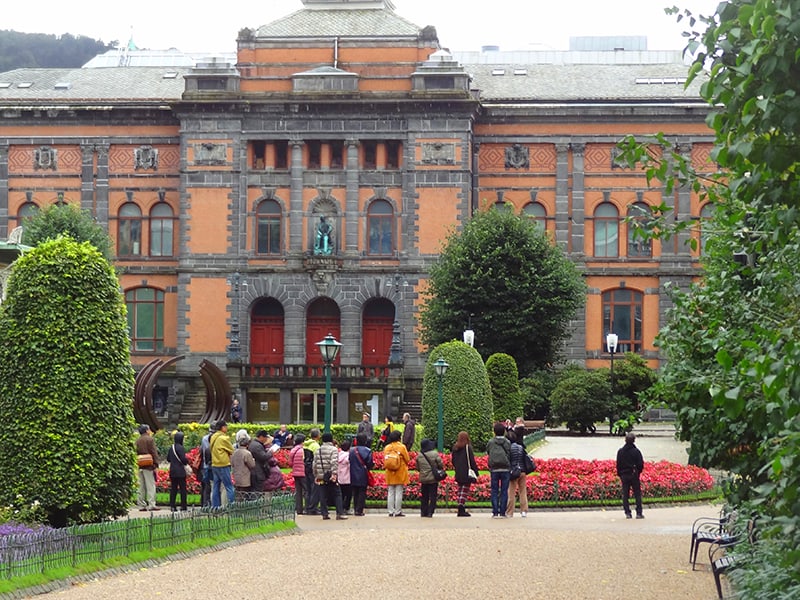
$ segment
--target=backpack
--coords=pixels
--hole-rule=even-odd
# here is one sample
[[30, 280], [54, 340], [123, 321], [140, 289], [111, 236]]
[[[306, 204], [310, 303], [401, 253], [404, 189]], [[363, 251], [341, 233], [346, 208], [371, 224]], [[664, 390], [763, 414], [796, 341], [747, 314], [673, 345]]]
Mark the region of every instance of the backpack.
[[384, 458], [384, 466], [385, 470], [392, 471], [396, 471], [400, 469], [402, 461], [399, 452], [393, 450], [385, 453]]
[[313, 459], [314, 455], [312, 451], [307, 448], [303, 448], [303, 457], [304, 465], [309, 468], [313, 466]]
[[536, 468], [535, 464], [533, 460], [527, 452], [524, 455], [524, 464], [523, 462], [524, 472], [527, 474], [534, 472]]

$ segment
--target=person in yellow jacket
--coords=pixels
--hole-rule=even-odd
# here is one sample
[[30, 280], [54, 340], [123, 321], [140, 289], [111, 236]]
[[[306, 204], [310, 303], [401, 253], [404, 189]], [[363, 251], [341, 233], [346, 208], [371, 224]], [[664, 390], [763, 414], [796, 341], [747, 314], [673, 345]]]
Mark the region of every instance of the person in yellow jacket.
[[229, 505], [234, 502], [235, 492], [231, 477], [231, 455], [235, 452], [228, 433], [228, 427], [226, 421], [219, 421], [217, 425], [217, 430], [210, 439], [211, 466], [213, 481], [212, 485], [211, 502], [212, 508], [221, 508], [221, 486], [225, 486]]
[[[404, 444], [402, 444], [400, 431], [394, 430], [388, 435], [388, 443], [384, 449], [384, 463], [387, 488], [387, 505], [389, 517], [404, 517], [405, 515], [402, 511], [402, 503], [404, 488], [409, 482], [409, 471], [408, 466], [410, 459], [409, 454]], [[396, 464], [398, 468], [390, 468]]]

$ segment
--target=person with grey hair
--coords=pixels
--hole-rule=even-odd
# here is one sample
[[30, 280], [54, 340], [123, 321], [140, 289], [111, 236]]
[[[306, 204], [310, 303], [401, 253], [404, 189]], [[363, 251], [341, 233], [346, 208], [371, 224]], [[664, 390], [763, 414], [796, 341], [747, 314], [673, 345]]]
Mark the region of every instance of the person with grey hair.
[[629, 431], [625, 438], [625, 445], [618, 450], [616, 460], [616, 469], [622, 484], [622, 501], [625, 514], [628, 519], [632, 518], [629, 500], [630, 491], [633, 490], [636, 507], [636, 519], [643, 519], [640, 475], [644, 467], [643, 457], [640, 451], [635, 445], [636, 435]]
[[255, 460], [249, 449], [250, 439], [249, 435], [246, 430], [242, 429], [237, 432], [236, 437], [237, 447], [233, 453], [230, 460], [235, 492], [235, 497], [236, 501], [242, 501], [250, 499], [247, 493], [251, 491], [251, 474], [256, 466]]

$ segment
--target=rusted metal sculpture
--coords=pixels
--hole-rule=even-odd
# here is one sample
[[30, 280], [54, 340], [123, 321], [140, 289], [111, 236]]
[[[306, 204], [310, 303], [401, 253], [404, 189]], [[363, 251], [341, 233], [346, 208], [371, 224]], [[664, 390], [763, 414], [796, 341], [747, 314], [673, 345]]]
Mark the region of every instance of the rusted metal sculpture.
[[148, 424], [153, 431], [161, 430], [162, 426], [153, 408], [152, 391], [162, 370], [167, 367], [186, 357], [177, 356], [166, 360], [154, 359], [149, 362], [136, 374], [133, 407], [134, 417], [139, 424]]
[[203, 360], [200, 365], [200, 375], [204, 382], [206, 389], [206, 410], [200, 422], [203, 423], [225, 419], [231, 410], [232, 402], [232, 393], [230, 385], [224, 372], [212, 362], [207, 360]]

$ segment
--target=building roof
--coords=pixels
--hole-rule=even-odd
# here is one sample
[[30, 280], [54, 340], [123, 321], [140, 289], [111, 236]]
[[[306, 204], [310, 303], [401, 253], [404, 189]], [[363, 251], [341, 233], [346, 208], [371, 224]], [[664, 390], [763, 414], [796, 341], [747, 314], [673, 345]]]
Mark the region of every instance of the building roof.
[[624, 65], [574, 64], [501, 64], [465, 64], [465, 69], [473, 78], [472, 87], [479, 90], [482, 101], [600, 102], [629, 101], [701, 101], [699, 94], [700, 81], [696, 80], [686, 89], [687, 67], [681, 64], [628, 64]]
[[387, 8], [373, 9], [303, 9], [258, 28], [255, 34], [256, 38], [335, 37], [416, 37], [421, 33], [421, 28]]
[[27, 102], [39, 104], [44, 102], [55, 104], [62, 102], [76, 103], [83, 102], [95, 103], [101, 101], [162, 102], [180, 99], [184, 89], [183, 75], [192, 69], [186, 67], [117, 67], [72, 69], [54, 68], [24, 68], [0, 73], [0, 102], [22, 103]]

